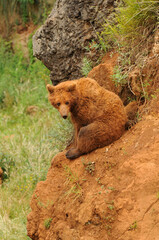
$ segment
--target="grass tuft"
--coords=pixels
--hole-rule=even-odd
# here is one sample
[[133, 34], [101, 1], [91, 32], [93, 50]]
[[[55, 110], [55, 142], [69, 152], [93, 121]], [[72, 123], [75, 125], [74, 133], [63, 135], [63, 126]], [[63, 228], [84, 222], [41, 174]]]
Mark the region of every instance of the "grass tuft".
[[82, 65], [81, 72], [83, 76], [87, 77], [88, 73], [92, 70], [92, 61], [86, 57], [84, 57], [82, 61]]
[[113, 48], [119, 53], [118, 63], [114, 71], [113, 80], [117, 86], [123, 86], [128, 83], [128, 78], [129, 74], [136, 66], [140, 69], [142, 69], [145, 63], [145, 59], [149, 54], [152, 47], [153, 41], [153, 34], [158, 27], [159, 19], [159, 0], [137, 0], [123, 0], [118, 6], [115, 10], [114, 16], [109, 19], [110, 20], [106, 19], [103, 25], [103, 30], [98, 34], [101, 47], [103, 51], [107, 51]]

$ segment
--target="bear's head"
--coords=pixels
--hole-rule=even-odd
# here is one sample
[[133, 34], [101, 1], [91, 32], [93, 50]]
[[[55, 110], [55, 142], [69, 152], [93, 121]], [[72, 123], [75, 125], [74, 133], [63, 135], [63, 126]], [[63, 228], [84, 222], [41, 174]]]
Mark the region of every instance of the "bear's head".
[[49, 93], [49, 100], [54, 107], [60, 112], [61, 115], [65, 120], [68, 116], [69, 112], [71, 112], [76, 104], [77, 95], [75, 93], [76, 88], [76, 84], [72, 83], [69, 84], [68, 82], [63, 82], [56, 86], [53, 86], [49, 84], [46, 87]]

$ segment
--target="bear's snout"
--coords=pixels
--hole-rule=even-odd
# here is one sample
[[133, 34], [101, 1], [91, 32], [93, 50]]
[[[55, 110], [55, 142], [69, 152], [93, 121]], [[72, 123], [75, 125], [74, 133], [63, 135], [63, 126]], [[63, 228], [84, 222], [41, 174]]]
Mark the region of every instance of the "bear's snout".
[[62, 118], [66, 119], [68, 117], [69, 111], [69, 106], [65, 105], [66, 104], [61, 104], [58, 110], [59, 110], [60, 113]]

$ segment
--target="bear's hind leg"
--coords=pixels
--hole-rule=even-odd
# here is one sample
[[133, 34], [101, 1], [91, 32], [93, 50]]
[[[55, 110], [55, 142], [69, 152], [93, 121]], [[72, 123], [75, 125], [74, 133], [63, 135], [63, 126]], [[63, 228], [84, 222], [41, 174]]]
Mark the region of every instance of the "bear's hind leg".
[[76, 148], [71, 148], [71, 149], [67, 151], [66, 156], [68, 159], [72, 160], [81, 156], [83, 154]]
[[112, 132], [111, 130], [105, 123], [101, 122], [95, 122], [81, 128], [78, 134], [77, 140], [77, 144], [76, 148], [72, 148], [66, 153], [66, 157], [69, 159], [74, 159], [84, 154], [88, 153], [97, 148], [103, 147], [109, 144], [114, 140], [112, 136]]

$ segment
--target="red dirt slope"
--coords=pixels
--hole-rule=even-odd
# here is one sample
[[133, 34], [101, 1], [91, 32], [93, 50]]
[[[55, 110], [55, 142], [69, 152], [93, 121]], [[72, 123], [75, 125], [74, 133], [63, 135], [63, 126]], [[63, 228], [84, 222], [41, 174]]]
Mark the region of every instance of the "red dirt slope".
[[120, 139], [109, 146], [95, 151], [89, 154], [72, 161], [66, 159], [65, 152], [59, 153], [52, 161], [47, 177], [46, 181], [38, 183], [31, 201], [32, 212], [28, 216], [28, 221], [27, 225], [28, 235], [34, 240], [100, 240], [159, 240], [159, 137], [159, 96], [156, 97], [146, 109], [146, 113], [141, 121], [124, 134]]

